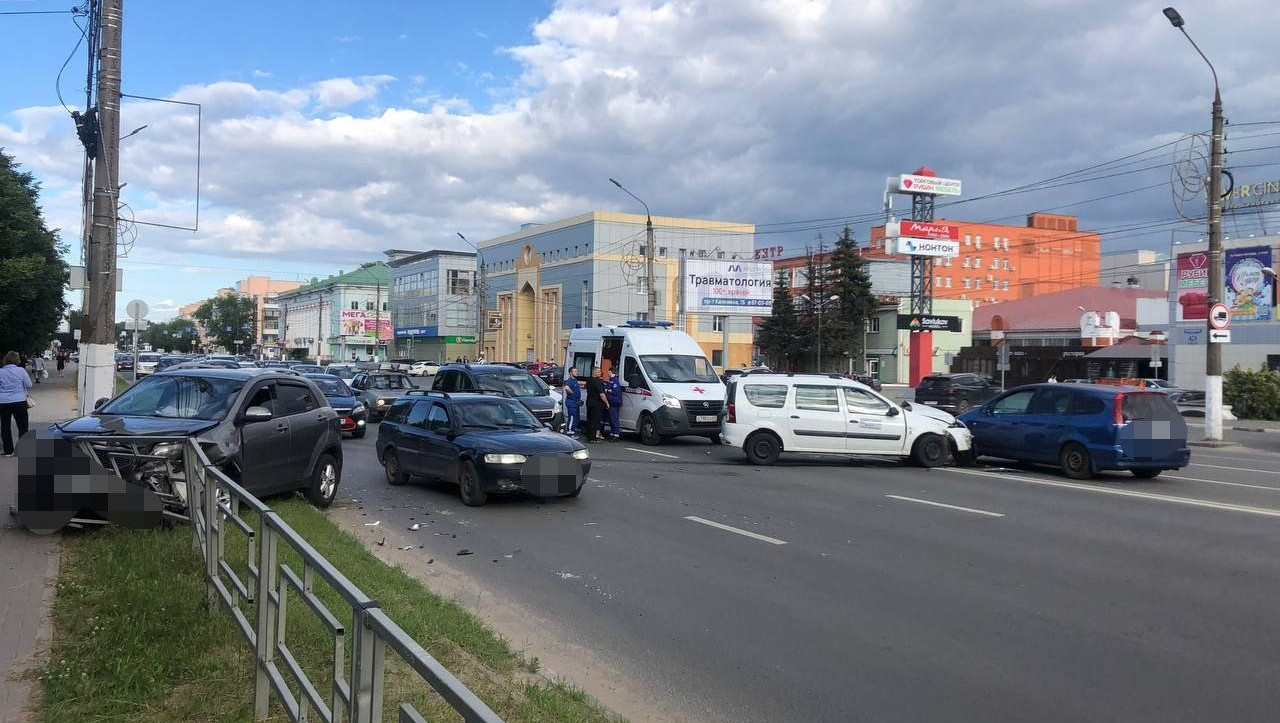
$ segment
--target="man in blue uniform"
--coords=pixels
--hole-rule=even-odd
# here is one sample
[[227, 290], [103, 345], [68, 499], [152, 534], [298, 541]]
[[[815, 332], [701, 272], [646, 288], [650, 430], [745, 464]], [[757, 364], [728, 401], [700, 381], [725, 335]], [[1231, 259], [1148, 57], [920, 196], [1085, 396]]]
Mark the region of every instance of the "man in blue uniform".
[[607, 373], [605, 384], [606, 398], [609, 404], [607, 409], [610, 427], [610, 435], [612, 439], [620, 439], [620, 422], [619, 415], [623, 400], [623, 396], [620, 378], [614, 372], [612, 368]]

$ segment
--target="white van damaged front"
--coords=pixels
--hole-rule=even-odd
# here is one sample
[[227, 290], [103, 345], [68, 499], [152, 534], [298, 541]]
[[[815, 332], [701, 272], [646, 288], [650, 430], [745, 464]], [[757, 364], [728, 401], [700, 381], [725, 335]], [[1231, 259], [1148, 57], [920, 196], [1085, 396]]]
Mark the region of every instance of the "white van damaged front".
[[704, 383], [663, 383], [654, 395], [659, 403], [653, 410], [659, 433], [665, 436], [692, 435], [706, 435], [718, 433], [723, 415], [725, 389], [722, 383], [717, 381]]
[[953, 452], [957, 454], [968, 452], [972, 446], [972, 436], [967, 427], [952, 415], [942, 410], [921, 405], [903, 405], [909, 422], [914, 430], [913, 437], [921, 433], [931, 432], [946, 435], [950, 439], [953, 446]]

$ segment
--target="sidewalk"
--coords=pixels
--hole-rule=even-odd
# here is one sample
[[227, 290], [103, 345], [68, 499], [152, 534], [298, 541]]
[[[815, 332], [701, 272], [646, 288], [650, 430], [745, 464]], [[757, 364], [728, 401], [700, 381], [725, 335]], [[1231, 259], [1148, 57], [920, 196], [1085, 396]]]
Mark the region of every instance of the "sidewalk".
[[[58, 568], [59, 536], [36, 536], [17, 526], [8, 513], [8, 507], [15, 499], [18, 458], [0, 458], [0, 723], [17, 723], [31, 720], [25, 709], [38, 692], [31, 681], [21, 679], [23, 673], [33, 667], [50, 642], [48, 611], [54, 595], [54, 583]], [[31, 389], [37, 406], [29, 410], [30, 428], [75, 416], [75, 364], [69, 364], [60, 380], [54, 366], [50, 364], [50, 378]]]

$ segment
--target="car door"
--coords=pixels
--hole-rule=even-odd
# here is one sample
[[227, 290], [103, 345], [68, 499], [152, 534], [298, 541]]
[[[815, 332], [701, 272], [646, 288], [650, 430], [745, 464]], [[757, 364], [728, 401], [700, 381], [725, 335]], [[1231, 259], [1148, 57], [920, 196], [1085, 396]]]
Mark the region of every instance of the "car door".
[[457, 386], [457, 380], [459, 372], [455, 370], [447, 370], [442, 372], [438, 372], [433, 380], [432, 389], [448, 393], [458, 391]]
[[1023, 450], [1023, 459], [1030, 461], [1052, 462], [1057, 460], [1059, 449], [1072, 429], [1071, 418], [1074, 394], [1068, 387], [1056, 386], [1038, 388], [1028, 405], [1028, 409], [1021, 421], [1021, 438], [1018, 442]]
[[973, 434], [980, 453], [1017, 459], [1025, 459], [1025, 454], [1022, 448], [1022, 440], [1024, 433], [1022, 424], [1036, 390], [1034, 388], [1014, 390], [988, 403], [968, 425]]
[[790, 424], [793, 441], [790, 451], [834, 452], [844, 452], [847, 423], [838, 385], [798, 384], [794, 386], [791, 403]]
[[407, 415], [397, 426], [396, 446], [402, 468], [409, 473], [423, 475], [430, 474], [434, 471], [424, 457], [424, 450], [428, 445], [426, 423], [431, 404], [426, 399], [414, 401], [408, 411]]
[[302, 481], [310, 474], [313, 455], [317, 453], [321, 441], [328, 433], [328, 427], [334, 423], [325, 412], [325, 406], [304, 382], [286, 381], [276, 382], [276, 403], [280, 416], [287, 419], [290, 429], [290, 465], [286, 471], [288, 478], [296, 482]]
[[[240, 483], [249, 491], [257, 494], [281, 488], [280, 481], [285, 478], [290, 462], [290, 427], [288, 417], [278, 414], [274, 381], [263, 381], [247, 393], [244, 405], [237, 411], [240, 434]], [[245, 422], [242, 417], [244, 410], [255, 406], [260, 406], [272, 412], [272, 419], [256, 422]]]
[[653, 395], [643, 373], [641, 366], [636, 358], [629, 354], [624, 357], [622, 368], [623, 374], [622, 378], [624, 386], [623, 393], [623, 400], [619, 414], [620, 425], [624, 430], [637, 430], [637, 422], [641, 410], [645, 408], [645, 401]]
[[458, 463], [458, 447], [451, 437], [453, 421], [447, 407], [442, 402], [432, 402], [422, 427], [424, 432], [421, 438], [421, 460], [427, 470], [423, 473], [455, 482], [455, 473]]
[[845, 448], [848, 453], [870, 455], [898, 455], [903, 453], [907, 433], [905, 417], [896, 406], [869, 392], [855, 387], [843, 387], [842, 391], [847, 417], [847, 429], [845, 437]]

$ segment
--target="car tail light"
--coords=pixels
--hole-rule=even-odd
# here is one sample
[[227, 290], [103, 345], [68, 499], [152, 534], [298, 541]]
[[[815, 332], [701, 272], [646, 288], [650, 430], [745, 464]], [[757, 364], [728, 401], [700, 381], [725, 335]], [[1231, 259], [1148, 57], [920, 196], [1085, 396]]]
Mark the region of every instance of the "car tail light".
[[726, 421], [729, 423], [736, 423], [736, 404], [732, 401], [727, 404], [727, 412]]
[[1123, 407], [1126, 393], [1117, 393], [1113, 401], [1113, 424], [1118, 426], [1125, 424]]
[[959, 386], [950, 386], [946, 389], [948, 394], [955, 394], [959, 392]]

